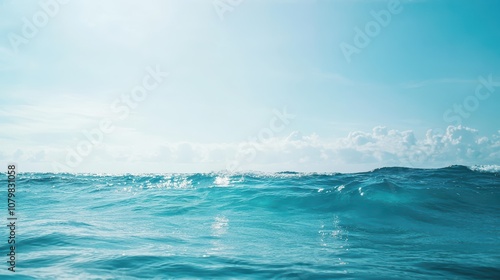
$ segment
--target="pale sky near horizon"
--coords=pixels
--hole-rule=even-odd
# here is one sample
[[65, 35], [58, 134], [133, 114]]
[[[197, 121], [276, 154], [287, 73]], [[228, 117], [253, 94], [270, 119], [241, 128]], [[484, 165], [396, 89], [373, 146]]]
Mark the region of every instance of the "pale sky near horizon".
[[[362, 171], [385, 166], [436, 167], [451, 165], [500, 164], [500, 17], [500, 2], [452, 0], [429, 1], [337, 0], [265, 0], [88, 1], [68, 0], [14, 1], [0, 0], [0, 162], [18, 162], [21, 171], [117, 172], [204, 172], [226, 170], [349, 172]], [[84, 131], [96, 131], [104, 119], [113, 130], [96, 137], [92, 145]], [[132, 97], [140, 87], [149, 87], [141, 97]]]

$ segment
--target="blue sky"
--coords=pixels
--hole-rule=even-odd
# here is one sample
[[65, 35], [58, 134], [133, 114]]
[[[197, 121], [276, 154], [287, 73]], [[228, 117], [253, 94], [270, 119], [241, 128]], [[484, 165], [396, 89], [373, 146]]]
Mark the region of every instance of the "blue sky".
[[[106, 1], [102, 3], [83, 1], [0, 1], [0, 161], [18, 162], [25, 171], [118, 172], [179, 172], [261, 170], [335, 171], [352, 172], [387, 166], [439, 167], [454, 164], [497, 164], [500, 159], [499, 107], [500, 103], [500, 20], [497, 15], [500, 5], [497, 1], [362, 1], [245, 0], [241, 1]], [[143, 87], [144, 79], [159, 83], [135, 101], [125, 102], [137, 88]], [[83, 131], [95, 131], [103, 120], [110, 120], [112, 129], [91, 141]], [[358, 52], [345, 56], [344, 45], [357, 48]], [[370, 42], [360, 47], [358, 36], [366, 36]], [[159, 80], [152, 80], [151, 72], [160, 72]]]

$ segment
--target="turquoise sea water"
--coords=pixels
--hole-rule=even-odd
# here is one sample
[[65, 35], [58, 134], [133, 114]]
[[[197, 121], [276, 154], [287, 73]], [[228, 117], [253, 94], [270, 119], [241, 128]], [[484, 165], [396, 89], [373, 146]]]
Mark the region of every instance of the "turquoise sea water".
[[[257, 173], [227, 174], [222, 173], [129, 175], [20, 173], [17, 184], [17, 261], [15, 274], [7, 270], [8, 228], [4, 228], [1, 247], [3, 258], [0, 279], [131, 279], [142, 278], [165, 279], [455, 279], [500, 279], [500, 174], [497, 168], [452, 166], [441, 169], [382, 168], [371, 172], [350, 174]], [[3, 218], [6, 224], [7, 206], [5, 202]], [[2, 188], [0, 195], [7, 197], [6, 189]]]

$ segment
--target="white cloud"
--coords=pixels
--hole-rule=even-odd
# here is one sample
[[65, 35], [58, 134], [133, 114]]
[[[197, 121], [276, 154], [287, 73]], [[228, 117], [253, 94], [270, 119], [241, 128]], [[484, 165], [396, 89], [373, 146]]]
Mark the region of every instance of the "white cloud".
[[[300, 132], [292, 132], [289, 136], [272, 138], [264, 142], [220, 143], [168, 143], [132, 146], [111, 146], [103, 145], [95, 148], [93, 155], [85, 159], [82, 165], [76, 168], [76, 172], [204, 172], [224, 170], [229, 162], [236, 161], [240, 170], [278, 171], [285, 170], [329, 172], [350, 172], [368, 170], [379, 167], [390, 166], [429, 167], [440, 167], [455, 164], [469, 165], [484, 164], [497, 164], [500, 160], [500, 131], [496, 134], [487, 137], [480, 135], [477, 130], [462, 126], [450, 126], [440, 134], [429, 130], [425, 136], [418, 140], [412, 131], [402, 131], [379, 127], [367, 132], [359, 131], [349, 133], [346, 137], [331, 141], [314, 134], [302, 136]], [[18, 149], [12, 152], [0, 151], [4, 159], [20, 162], [33, 163], [44, 171], [52, 171], [51, 162], [55, 160], [63, 163], [65, 152], [52, 148], [41, 149]], [[137, 135], [137, 143], [147, 143], [147, 135], [142, 139]]]

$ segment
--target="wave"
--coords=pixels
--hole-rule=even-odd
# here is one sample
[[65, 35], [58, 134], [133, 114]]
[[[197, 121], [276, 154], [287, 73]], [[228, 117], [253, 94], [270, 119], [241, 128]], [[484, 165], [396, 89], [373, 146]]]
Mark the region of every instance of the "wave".
[[[268, 177], [293, 177], [316, 176], [330, 176], [344, 174], [362, 174], [385, 173], [396, 173], [422, 171], [454, 171], [461, 172], [469, 171], [489, 173], [500, 173], [500, 165], [493, 165], [475, 165], [471, 166], [453, 165], [441, 168], [416, 168], [393, 166], [395, 167], [384, 167], [376, 168], [370, 171], [362, 172], [345, 173], [333, 172], [304, 172], [288, 171], [270, 172], [254, 171], [232, 172], [223, 171], [204, 173], [168, 173], [170, 172], [160, 173], [133, 174], [127, 173], [119, 174], [97, 173], [54, 173], [32, 172], [23, 172], [19, 173], [18, 180], [28, 180], [32, 183], [46, 183], [52, 180], [72, 180], [76, 178], [96, 178], [100, 177], [107, 178], [120, 178], [126, 180], [133, 178], [154, 179], [162, 178], [167, 175], [174, 177], [184, 176], [186, 177], [199, 176], [203, 177], [226, 176]], [[0, 177], [5, 177], [5, 173], [0, 173]]]
[[[367, 279], [375, 277], [387, 279], [397, 276], [404, 278], [459, 278], [464, 275], [479, 278], [498, 278], [498, 261], [500, 206], [500, 182], [498, 178], [498, 166], [468, 166], [455, 165], [436, 169], [421, 169], [398, 167], [386, 167], [358, 173], [304, 173], [287, 171], [274, 173], [253, 172], [237, 173], [220, 172], [180, 174], [80, 174], [20, 173], [18, 184], [20, 220], [22, 227], [19, 249], [24, 255], [19, 261], [23, 276], [34, 275], [39, 279], [70, 278], [105, 279], [143, 277], [157, 278], [166, 273], [175, 278], [247, 278], [249, 273], [267, 278], [325, 279], [337, 277]], [[8, 250], [5, 241], [0, 250]], [[0, 271], [0, 279], [7, 273]]]

